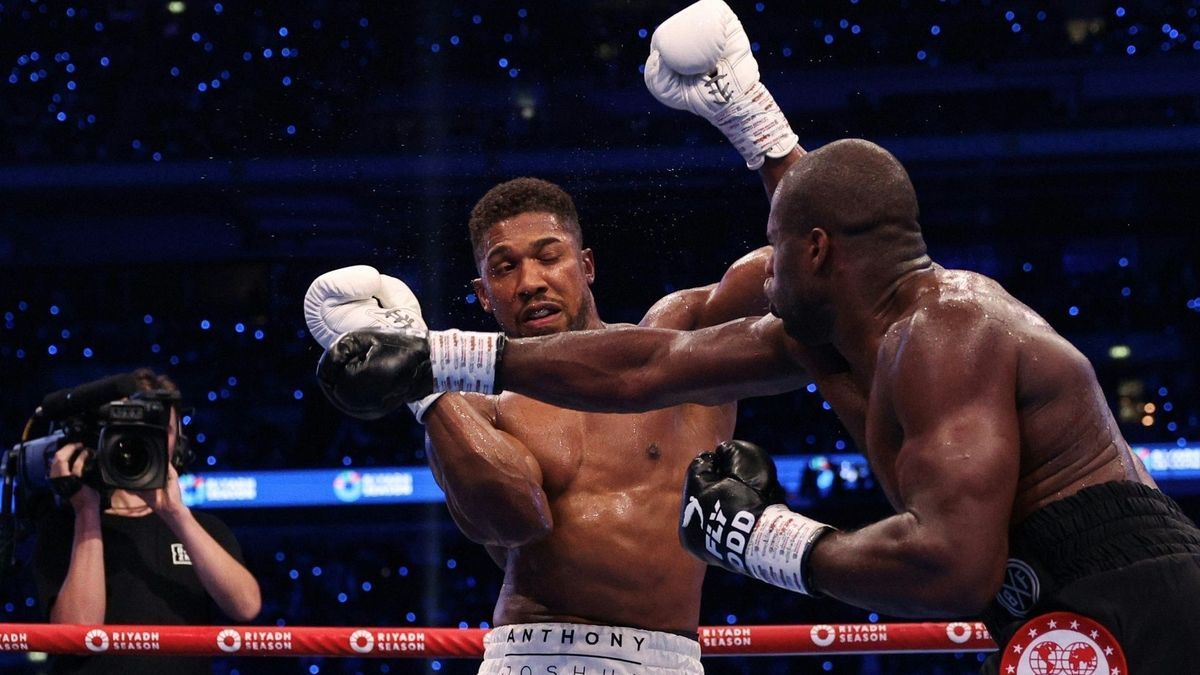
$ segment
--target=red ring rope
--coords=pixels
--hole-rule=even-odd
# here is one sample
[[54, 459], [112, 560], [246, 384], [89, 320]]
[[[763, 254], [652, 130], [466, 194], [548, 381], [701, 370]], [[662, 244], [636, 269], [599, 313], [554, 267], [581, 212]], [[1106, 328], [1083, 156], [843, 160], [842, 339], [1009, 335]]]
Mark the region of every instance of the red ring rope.
[[[0, 651], [70, 654], [159, 654], [217, 656], [348, 656], [390, 658], [482, 658], [484, 629], [373, 627], [324, 627], [128, 625], [0, 624]], [[699, 628], [703, 656], [750, 655], [806, 655], [866, 653], [870, 654], [992, 651], [997, 648], [982, 623], [927, 623], [713, 626]]]

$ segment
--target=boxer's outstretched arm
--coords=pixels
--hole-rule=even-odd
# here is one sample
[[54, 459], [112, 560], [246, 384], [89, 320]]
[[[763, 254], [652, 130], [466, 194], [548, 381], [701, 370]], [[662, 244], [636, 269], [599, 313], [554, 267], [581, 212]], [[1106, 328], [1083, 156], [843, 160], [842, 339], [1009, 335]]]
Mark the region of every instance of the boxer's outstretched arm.
[[467, 538], [485, 545], [511, 548], [537, 540], [547, 535], [553, 528], [553, 518], [542, 485], [541, 467], [526, 446], [514, 437], [496, 428], [494, 420], [494, 398], [473, 394], [452, 394], [441, 396], [425, 415], [428, 459], [435, 478], [445, 492], [447, 505], [456, 523]]
[[574, 331], [541, 337], [511, 340], [506, 344], [499, 377], [504, 388], [559, 406], [591, 411], [614, 412], [636, 412], [687, 403], [714, 405], [749, 397], [775, 394], [796, 389], [808, 381], [799, 353], [800, 347], [784, 334], [782, 322], [773, 316], [741, 319], [694, 332], [640, 327], [623, 327], [589, 331]]
[[819, 540], [811, 555], [811, 578], [815, 589], [854, 605], [905, 617], [945, 617], [977, 614], [999, 590], [1007, 556], [1007, 533], [1018, 480], [1020, 444], [1016, 404], [1016, 350], [997, 327], [971, 311], [938, 309], [942, 316], [922, 318], [924, 326], [898, 338], [902, 345], [888, 372], [877, 375], [877, 386], [890, 387], [893, 410], [882, 412], [901, 427], [905, 439], [894, 461], [896, 493], [888, 495], [900, 513], [857, 531], [832, 533]]
[[712, 326], [749, 316], [762, 316], [769, 313], [769, 306], [763, 287], [772, 250], [771, 246], [763, 246], [739, 258], [726, 270], [719, 283], [677, 291], [666, 296], [655, 303], [640, 322], [640, 326], [686, 330], [693, 330]]

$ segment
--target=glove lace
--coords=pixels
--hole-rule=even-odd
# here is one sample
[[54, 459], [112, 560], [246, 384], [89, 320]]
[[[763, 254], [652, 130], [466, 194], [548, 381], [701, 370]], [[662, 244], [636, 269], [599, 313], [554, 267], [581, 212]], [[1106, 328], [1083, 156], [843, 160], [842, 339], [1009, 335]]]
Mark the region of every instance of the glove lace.
[[729, 76], [718, 69], [713, 75], [705, 79], [704, 84], [709, 93], [715, 101], [726, 104], [732, 100], [733, 96], [732, 86], [727, 80]]

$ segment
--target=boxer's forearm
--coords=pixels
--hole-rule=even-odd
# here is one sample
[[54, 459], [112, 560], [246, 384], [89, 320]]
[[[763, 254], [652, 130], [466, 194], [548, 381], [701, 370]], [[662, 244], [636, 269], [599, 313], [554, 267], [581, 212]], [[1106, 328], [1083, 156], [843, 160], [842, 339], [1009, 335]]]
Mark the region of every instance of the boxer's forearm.
[[810, 556], [810, 579], [816, 591], [853, 605], [894, 616], [910, 618], [953, 618], [978, 614], [997, 591], [1003, 565], [981, 564], [981, 558], [972, 555], [972, 547], [952, 537], [940, 536], [911, 513], [902, 513], [883, 520], [857, 531], [829, 533], [817, 543]]
[[571, 332], [542, 337], [508, 341], [502, 361], [500, 379], [503, 388], [564, 407], [601, 412], [638, 412], [687, 403], [715, 405], [747, 397], [773, 394], [797, 388], [805, 381], [803, 371], [771, 340], [762, 338], [759, 319], [747, 318], [692, 332], [633, 327]]

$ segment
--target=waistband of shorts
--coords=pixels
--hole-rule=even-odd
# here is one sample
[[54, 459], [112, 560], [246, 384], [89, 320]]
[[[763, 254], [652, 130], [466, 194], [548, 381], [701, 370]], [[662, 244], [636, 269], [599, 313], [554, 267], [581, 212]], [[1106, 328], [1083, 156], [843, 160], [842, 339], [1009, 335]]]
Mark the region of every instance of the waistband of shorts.
[[643, 665], [651, 667], [677, 667], [680, 659], [700, 659], [700, 648], [697, 639], [676, 633], [629, 627], [558, 622], [541, 622], [537, 623], [510, 624], [496, 627], [484, 635], [485, 660], [510, 655], [515, 651], [541, 655], [572, 654], [581, 649], [632, 650], [637, 651]]
[[1172, 499], [1153, 487], [1132, 481], [1115, 481], [1089, 487], [1040, 509], [1020, 524], [1010, 536], [1010, 557], [1035, 561], [1061, 586], [1088, 575], [1119, 568], [1144, 560], [1179, 554], [1200, 554], [1200, 531]]

